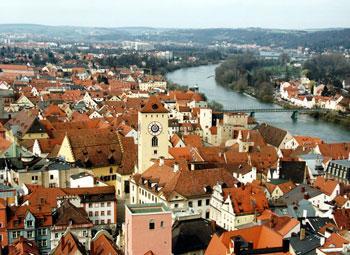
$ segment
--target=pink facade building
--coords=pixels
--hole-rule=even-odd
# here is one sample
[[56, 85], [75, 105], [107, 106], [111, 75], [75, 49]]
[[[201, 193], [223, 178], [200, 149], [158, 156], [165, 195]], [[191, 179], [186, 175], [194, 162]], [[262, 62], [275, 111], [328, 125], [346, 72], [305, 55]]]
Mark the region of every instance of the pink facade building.
[[124, 235], [125, 239], [125, 255], [142, 255], [146, 254], [163, 255], [171, 254], [172, 222], [171, 211], [164, 204], [140, 204], [138, 205], [126, 205], [125, 212], [125, 231]]

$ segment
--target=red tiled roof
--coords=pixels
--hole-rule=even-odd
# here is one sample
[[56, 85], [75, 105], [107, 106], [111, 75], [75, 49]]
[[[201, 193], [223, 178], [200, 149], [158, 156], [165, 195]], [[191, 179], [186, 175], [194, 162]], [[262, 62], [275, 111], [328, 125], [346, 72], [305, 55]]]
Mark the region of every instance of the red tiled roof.
[[225, 201], [227, 197], [231, 198], [233, 208], [235, 213], [238, 214], [253, 213], [258, 212], [262, 212], [266, 209], [269, 208], [267, 199], [264, 192], [262, 187], [248, 183], [247, 185], [243, 185], [240, 187], [227, 188], [223, 189], [223, 194]]
[[327, 195], [331, 195], [339, 183], [333, 180], [328, 180], [321, 176], [318, 176], [315, 181], [314, 184], [315, 187], [319, 189], [324, 193]]
[[[205, 255], [226, 255], [233, 248], [233, 244], [232, 240], [236, 237], [241, 237], [247, 242], [253, 242], [253, 249], [257, 249], [277, 247], [281, 247], [283, 240], [281, 235], [275, 231], [263, 225], [259, 225], [261, 226], [256, 226], [245, 228], [238, 230], [224, 232], [220, 237], [214, 235], [211, 240], [205, 253]], [[283, 254], [289, 254], [288, 252]]]
[[168, 112], [162, 103], [155, 96], [151, 96], [148, 100], [144, 107], [141, 109], [141, 113], [168, 113]]
[[35, 242], [27, 239], [21, 236], [21, 237], [13, 242], [8, 248], [8, 255], [28, 255], [26, 254], [35, 255], [40, 255], [40, 253], [38, 247]]

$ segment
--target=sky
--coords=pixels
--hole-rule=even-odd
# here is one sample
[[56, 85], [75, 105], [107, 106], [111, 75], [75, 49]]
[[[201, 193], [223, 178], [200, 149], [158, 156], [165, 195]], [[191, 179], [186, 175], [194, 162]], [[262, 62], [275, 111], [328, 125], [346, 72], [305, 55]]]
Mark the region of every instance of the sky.
[[215, 28], [219, 27], [230, 28], [260, 27], [265, 28], [302, 29], [344, 27], [350, 27], [350, 0], [0, 0], [0, 24], [27, 23], [34, 24], [109, 27], [141, 26], [183, 28]]

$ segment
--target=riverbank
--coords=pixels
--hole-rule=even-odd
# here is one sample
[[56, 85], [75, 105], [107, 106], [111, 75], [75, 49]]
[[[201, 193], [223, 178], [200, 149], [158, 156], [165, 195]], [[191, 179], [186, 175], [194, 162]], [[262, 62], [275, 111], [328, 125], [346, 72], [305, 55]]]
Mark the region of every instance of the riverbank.
[[[216, 101], [224, 106], [224, 109], [229, 109], [248, 108], [246, 109], [259, 108], [270, 109], [284, 107], [279, 105], [271, 103], [265, 103], [252, 96], [242, 93], [238, 93], [228, 88], [219, 85], [215, 80], [214, 76], [216, 65], [206, 65], [197, 67], [181, 69], [173, 72], [167, 73], [166, 79], [174, 83], [184, 85], [188, 85], [189, 87], [198, 86], [199, 92], [205, 94], [209, 102], [210, 101]], [[333, 122], [326, 120], [318, 119], [307, 114], [300, 114], [297, 121], [292, 121], [290, 113], [279, 112], [269, 113], [262, 112], [260, 113], [256, 113], [255, 117], [258, 122], [264, 122], [288, 131], [294, 135], [317, 136], [323, 140], [329, 142], [339, 142], [350, 141], [350, 130], [343, 125], [335, 124]]]
[[[350, 114], [346, 115], [346, 114], [335, 111], [331, 111], [325, 112], [317, 112], [305, 113], [312, 117], [318, 120], [322, 120], [336, 124], [344, 127], [349, 130], [350, 130]], [[286, 109], [300, 109], [300, 108], [294, 105], [293, 105], [286, 101], [282, 100], [275, 97], [274, 102], [274, 104], [276, 104]]]
[[198, 60], [200, 61], [190, 62], [185, 62], [178, 64], [169, 64], [164, 68], [160, 70], [159, 70], [162, 75], [167, 75], [167, 74], [181, 69], [188, 68], [203, 66], [212, 65], [216, 65], [222, 62], [224, 60], [209, 60], [211, 61], [205, 60], [204, 61]]

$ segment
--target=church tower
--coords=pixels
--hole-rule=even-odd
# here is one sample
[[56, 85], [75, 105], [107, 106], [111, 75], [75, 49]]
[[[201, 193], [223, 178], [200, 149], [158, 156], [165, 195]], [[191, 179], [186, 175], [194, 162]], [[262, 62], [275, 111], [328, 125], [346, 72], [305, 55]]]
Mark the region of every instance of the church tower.
[[161, 102], [154, 96], [151, 96], [143, 108], [138, 113], [138, 138], [139, 136], [138, 145], [138, 173], [142, 173], [148, 168], [152, 165], [151, 159], [157, 159], [160, 157], [168, 158], [168, 112]]

